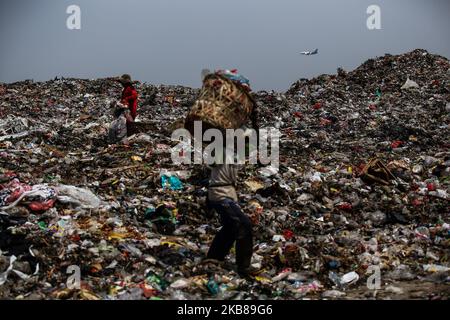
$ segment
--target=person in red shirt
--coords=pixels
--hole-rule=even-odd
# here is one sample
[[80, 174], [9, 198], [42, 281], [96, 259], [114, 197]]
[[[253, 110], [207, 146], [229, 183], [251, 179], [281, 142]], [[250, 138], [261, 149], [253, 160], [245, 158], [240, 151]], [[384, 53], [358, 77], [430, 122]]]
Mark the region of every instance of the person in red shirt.
[[124, 88], [122, 92], [121, 98], [120, 102], [128, 108], [130, 113], [131, 118], [127, 118], [128, 135], [132, 135], [132, 124], [136, 118], [137, 114], [137, 106], [138, 94], [132, 83], [131, 76], [127, 74], [125, 74], [120, 77], [119, 81]]

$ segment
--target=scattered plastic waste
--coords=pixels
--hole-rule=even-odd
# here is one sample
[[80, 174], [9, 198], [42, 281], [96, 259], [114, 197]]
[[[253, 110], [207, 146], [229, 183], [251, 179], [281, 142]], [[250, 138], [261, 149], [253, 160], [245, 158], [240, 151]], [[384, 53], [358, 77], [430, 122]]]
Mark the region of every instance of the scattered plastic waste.
[[[1, 85], [0, 112], [0, 299], [84, 299], [88, 300], [167, 299], [358, 299], [366, 297], [368, 272], [379, 266], [382, 286], [377, 292], [376, 299], [448, 297], [450, 223], [448, 206], [450, 186], [449, 93], [450, 62], [443, 57], [417, 50], [401, 55], [388, 55], [367, 61], [353, 71], [338, 70], [337, 74], [299, 80], [286, 92], [262, 91], [251, 93], [258, 106], [260, 127], [277, 127], [280, 131], [280, 166], [247, 165], [243, 168], [237, 186], [240, 206], [252, 219], [254, 231], [254, 254], [250, 265], [260, 270], [253, 279], [241, 279], [234, 268], [234, 249], [224, 262], [202, 263], [210, 244], [220, 225], [218, 218], [206, 208], [207, 173], [202, 165], [173, 165], [171, 132], [180, 126], [201, 90], [177, 86], [135, 84], [140, 96], [136, 134], [128, 137], [126, 144], [109, 144], [108, 133], [114, 119], [110, 104], [120, 96], [121, 87], [111, 79], [86, 80], [62, 79], [45, 82], [25, 81]], [[70, 265], [80, 267], [83, 287], [74, 291], [66, 287]], [[247, 83], [231, 70], [229, 76]]]

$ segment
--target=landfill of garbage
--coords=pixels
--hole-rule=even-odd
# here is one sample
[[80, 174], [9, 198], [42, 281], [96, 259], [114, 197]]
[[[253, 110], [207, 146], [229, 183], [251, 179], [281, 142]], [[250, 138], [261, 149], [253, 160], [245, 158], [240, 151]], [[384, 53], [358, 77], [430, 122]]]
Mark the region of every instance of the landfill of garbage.
[[121, 86], [110, 79], [86, 80], [60, 78], [46, 82], [26, 81], [0, 85], [0, 299], [96, 299], [119, 300], [162, 299], [448, 299], [450, 291], [450, 196], [450, 64], [449, 59], [421, 50], [399, 55], [388, 55], [369, 60], [350, 73], [339, 68], [336, 75], [326, 75], [298, 81], [285, 93], [262, 91], [252, 93], [258, 104], [261, 127], [275, 127], [281, 130], [280, 168], [259, 165], [247, 166], [241, 173], [237, 189], [243, 210], [254, 222], [255, 245], [251, 265], [261, 271], [252, 279], [240, 278], [234, 268], [234, 252], [222, 264], [202, 263], [210, 244], [220, 225], [217, 216], [205, 208], [208, 169], [200, 165], [173, 165], [170, 154], [176, 142], [171, 139], [171, 130], [179, 125], [196, 99], [200, 90], [177, 86], [135, 84], [140, 96], [136, 133], [124, 144], [108, 144], [108, 127], [113, 118], [110, 102], [119, 99]]

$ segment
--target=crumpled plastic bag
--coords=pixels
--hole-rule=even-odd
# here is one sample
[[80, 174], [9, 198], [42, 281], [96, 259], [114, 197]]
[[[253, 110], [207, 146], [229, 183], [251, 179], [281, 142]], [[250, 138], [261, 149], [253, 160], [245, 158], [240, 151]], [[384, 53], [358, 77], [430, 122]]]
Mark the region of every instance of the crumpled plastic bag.
[[117, 143], [123, 140], [127, 135], [127, 129], [126, 116], [122, 115], [111, 123], [108, 133], [108, 142], [111, 144]]
[[404, 85], [400, 88], [403, 90], [414, 89], [418, 89], [419, 87], [419, 86], [416, 82], [411, 80], [408, 78]]
[[80, 207], [83, 209], [94, 209], [99, 208], [102, 204], [102, 200], [93, 193], [90, 190], [67, 185], [59, 185], [54, 188], [58, 193], [57, 198], [59, 202], [70, 204], [76, 207]]
[[[13, 255], [10, 258], [9, 266], [6, 271], [0, 274], [0, 286], [2, 286], [7, 281], [8, 275], [12, 272], [16, 273], [21, 279], [25, 280], [30, 278], [31, 276], [24, 273], [18, 270], [15, 270], [13, 269], [14, 263], [17, 259], [17, 257]], [[38, 273], [39, 269], [39, 263], [36, 267], [36, 270], [33, 275], [35, 275]]]
[[169, 189], [173, 191], [176, 190], [182, 190], [183, 188], [183, 184], [179, 178], [175, 175], [169, 175], [165, 174], [161, 176], [161, 182], [163, 189]]

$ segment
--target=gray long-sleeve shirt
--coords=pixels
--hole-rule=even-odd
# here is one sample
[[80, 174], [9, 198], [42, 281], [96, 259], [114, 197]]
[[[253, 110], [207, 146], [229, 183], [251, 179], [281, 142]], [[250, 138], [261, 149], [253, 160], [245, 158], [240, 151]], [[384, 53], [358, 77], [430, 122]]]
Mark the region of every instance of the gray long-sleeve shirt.
[[237, 181], [239, 165], [233, 164], [219, 164], [211, 167], [211, 173], [208, 190], [208, 197], [209, 201], [217, 202], [222, 201], [228, 198], [233, 200], [237, 202], [238, 200], [237, 194], [235, 189], [235, 185]]

